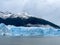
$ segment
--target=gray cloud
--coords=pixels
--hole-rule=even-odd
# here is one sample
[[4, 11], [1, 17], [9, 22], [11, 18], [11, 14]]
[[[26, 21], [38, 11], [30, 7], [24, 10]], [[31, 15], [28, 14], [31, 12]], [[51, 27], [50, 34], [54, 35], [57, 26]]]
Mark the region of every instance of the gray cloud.
[[[45, 19], [48, 20], [58, 25], [60, 25], [59, 19], [60, 19], [60, 0], [38, 0], [36, 1], [36, 0], [33, 1], [32, 0], [26, 5], [27, 6], [26, 9], [28, 11], [31, 13], [37, 16]], [[28, 5], [28, 6], [27, 5]]]
[[30, 13], [31, 14], [41, 18], [43, 18], [52, 22], [58, 25], [60, 25], [59, 18], [60, 20], [60, 0], [32, 0], [34, 1], [30, 0], [0, 0], [0, 10], [5, 11], [7, 10], [8, 11], [16, 13], [20, 12], [24, 10]]

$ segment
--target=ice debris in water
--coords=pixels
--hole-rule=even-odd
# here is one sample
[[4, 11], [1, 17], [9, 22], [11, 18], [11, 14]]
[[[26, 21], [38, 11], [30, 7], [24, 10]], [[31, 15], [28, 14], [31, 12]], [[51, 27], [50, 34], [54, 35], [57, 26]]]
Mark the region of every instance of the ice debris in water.
[[50, 28], [37, 27], [18, 27], [10, 25], [6, 26], [5, 24], [1, 23], [0, 26], [0, 35], [5, 36], [3, 35], [8, 36], [45, 36], [43, 37], [48, 36], [60, 36], [60, 29]]

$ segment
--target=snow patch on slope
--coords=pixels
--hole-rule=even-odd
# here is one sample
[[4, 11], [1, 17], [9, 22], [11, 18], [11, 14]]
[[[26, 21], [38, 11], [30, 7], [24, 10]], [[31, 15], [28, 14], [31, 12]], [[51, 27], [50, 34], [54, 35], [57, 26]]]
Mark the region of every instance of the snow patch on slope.
[[0, 18], [6, 19], [7, 18], [18, 18], [16, 17], [22, 18], [26, 18], [26, 19], [30, 17], [32, 15], [27, 14], [29, 13], [23, 12], [15, 14], [9, 13], [10, 12], [4, 13], [6, 12], [0, 12]]

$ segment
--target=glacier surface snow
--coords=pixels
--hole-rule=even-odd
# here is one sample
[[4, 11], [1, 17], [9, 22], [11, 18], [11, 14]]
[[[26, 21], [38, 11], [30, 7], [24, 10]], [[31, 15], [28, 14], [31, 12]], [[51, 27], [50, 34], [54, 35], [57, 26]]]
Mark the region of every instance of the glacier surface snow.
[[6, 35], [4, 36], [60, 36], [60, 29], [50, 28], [37, 27], [18, 27], [10, 25], [6, 26], [5, 24], [1, 23], [0, 26], [0, 35], [2, 36]]

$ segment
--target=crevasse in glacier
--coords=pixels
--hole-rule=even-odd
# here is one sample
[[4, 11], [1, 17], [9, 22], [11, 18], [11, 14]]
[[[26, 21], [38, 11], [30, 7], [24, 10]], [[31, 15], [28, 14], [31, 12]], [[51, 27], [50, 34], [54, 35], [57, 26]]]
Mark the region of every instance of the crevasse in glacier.
[[5, 24], [1, 23], [0, 26], [0, 35], [5, 36], [3, 35], [8, 36], [60, 36], [60, 29], [50, 28], [37, 27], [18, 27], [10, 25], [8, 25], [6, 26]]

